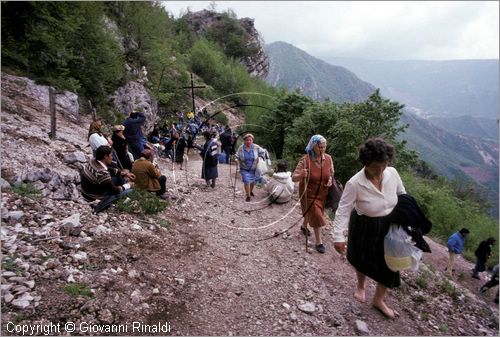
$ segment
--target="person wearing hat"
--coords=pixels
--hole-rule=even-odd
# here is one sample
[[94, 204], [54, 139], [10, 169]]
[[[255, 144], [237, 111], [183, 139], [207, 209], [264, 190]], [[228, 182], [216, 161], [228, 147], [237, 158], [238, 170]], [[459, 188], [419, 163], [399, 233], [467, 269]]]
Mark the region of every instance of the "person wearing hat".
[[449, 255], [448, 261], [445, 270], [449, 276], [452, 276], [454, 263], [457, 256], [461, 254], [463, 250], [465, 239], [470, 232], [467, 228], [462, 228], [461, 230], [451, 235], [448, 239], [447, 244]]
[[146, 119], [145, 115], [143, 111], [139, 109], [135, 109], [130, 113], [129, 117], [125, 120], [123, 124], [125, 128], [124, 135], [128, 143], [130, 152], [133, 154], [134, 159], [138, 159], [143, 150], [146, 143], [141, 127], [145, 123]]
[[124, 169], [131, 170], [132, 166], [132, 162], [129, 155], [127, 141], [124, 135], [125, 126], [121, 125], [114, 125], [112, 129], [113, 131], [112, 140], [113, 146], [112, 144], [114, 158], [119, 168]]
[[150, 192], [155, 192], [157, 196], [163, 199], [167, 199], [165, 194], [166, 190], [166, 176], [162, 175], [158, 167], [153, 163], [154, 156], [153, 151], [149, 149], [144, 149], [142, 153], [140, 158], [135, 161], [132, 168], [132, 172], [135, 176], [135, 188], [149, 191]]
[[264, 160], [265, 151], [258, 145], [253, 143], [255, 137], [250, 133], [248, 133], [243, 136], [244, 144], [241, 145], [236, 153], [235, 158], [236, 162], [239, 167], [246, 195], [246, 201], [249, 202], [254, 195], [253, 190], [255, 185], [256, 177], [256, 170], [259, 159]]

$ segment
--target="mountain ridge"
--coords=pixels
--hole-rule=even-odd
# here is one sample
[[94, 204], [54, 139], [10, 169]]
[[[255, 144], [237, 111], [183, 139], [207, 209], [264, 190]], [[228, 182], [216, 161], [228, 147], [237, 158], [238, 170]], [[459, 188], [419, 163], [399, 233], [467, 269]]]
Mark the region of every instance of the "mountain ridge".
[[[356, 102], [361, 101], [367, 98], [374, 92], [375, 88], [368, 83], [362, 81], [353, 73], [344, 67], [338, 66], [333, 66], [322, 60], [313, 57], [290, 44], [281, 41], [265, 45], [264, 48], [270, 59], [270, 69], [266, 81], [273, 86], [283, 86], [292, 90], [300, 88], [304, 94], [318, 100], [323, 100], [328, 98], [335, 102]], [[272, 61], [278, 59], [287, 61], [285, 62], [281, 61], [278, 63]]]

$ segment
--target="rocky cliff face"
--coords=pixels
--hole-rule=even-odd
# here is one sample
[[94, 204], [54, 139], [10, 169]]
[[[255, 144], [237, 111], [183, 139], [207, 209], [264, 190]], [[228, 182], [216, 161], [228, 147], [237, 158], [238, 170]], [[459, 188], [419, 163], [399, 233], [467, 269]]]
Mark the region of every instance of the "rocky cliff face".
[[[247, 42], [247, 47], [256, 46], [258, 50], [253, 56], [247, 57], [240, 59], [241, 63], [246, 66], [250, 75], [263, 79], [267, 77], [270, 65], [268, 57], [263, 48], [264, 43], [261, 37], [255, 28], [253, 19], [249, 18], [243, 18], [238, 20], [239, 23], [245, 30], [249, 34], [250, 38]], [[196, 12], [190, 12], [183, 17], [185, 19], [191, 24], [196, 34], [203, 35], [212, 25], [221, 20], [223, 14], [207, 10], [203, 10]]]

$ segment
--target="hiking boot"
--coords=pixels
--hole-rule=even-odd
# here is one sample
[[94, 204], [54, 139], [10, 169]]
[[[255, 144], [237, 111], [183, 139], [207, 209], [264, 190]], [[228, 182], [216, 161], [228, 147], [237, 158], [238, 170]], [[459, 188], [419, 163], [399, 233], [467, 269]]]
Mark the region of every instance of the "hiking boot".
[[311, 233], [309, 229], [302, 226], [300, 228], [304, 235], [309, 236], [311, 236]]
[[318, 252], [323, 254], [324, 252], [325, 254], [326, 249], [324, 245], [322, 244], [318, 244], [320, 245], [316, 245], [316, 249]]
[[251, 192], [250, 195], [252, 197], [254, 197], [255, 196], [253, 192]]
[[245, 200], [247, 201], [245, 202], [247, 202], [251, 201], [251, 197], [249, 196], [247, 196]]
[[211, 186], [213, 189], [215, 186], [215, 181], [212, 181]]

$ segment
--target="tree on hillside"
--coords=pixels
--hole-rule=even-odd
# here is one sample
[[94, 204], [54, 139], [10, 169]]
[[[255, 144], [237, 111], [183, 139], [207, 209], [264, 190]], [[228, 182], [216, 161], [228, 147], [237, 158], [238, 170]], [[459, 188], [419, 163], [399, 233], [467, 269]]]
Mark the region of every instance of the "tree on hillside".
[[294, 119], [293, 125], [286, 134], [285, 145], [285, 156], [294, 162], [302, 154], [309, 139], [313, 134], [321, 134], [328, 140], [327, 152], [332, 155], [336, 169], [336, 175], [344, 182], [360, 169], [361, 165], [358, 160], [358, 147], [370, 137], [377, 136], [385, 138], [396, 147], [397, 155], [395, 164], [400, 168], [410, 165], [414, 162], [416, 155], [405, 148], [405, 143], [396, 141], [396, 135], [404, 130], [407, 126], [398, 126], [399, 116], [404, 105], [382, 98], [378, 90], [365, 101], [360, 103], [347, 103], [339, 105], [332, 102], [315, 103], [306, 108], [302, 114]]
[[[254, 131], [259, 137], [260, 144], [268, 148], [272, 148], [277, 158], [283, 158], [283, 153], [285, 145], [285, 139], [287, 134], [295, 119], [301, 116], [306, 108], [313, 104], [313, 100], [310, 98], [301, 94], [297, 91], [293, 93], [284, 92], [277, 100], [275, 108], [268, 113], [261, 115], [260, 124], [265, 128], [258, 128]], [[270, 132], [271, 127], [274, 129]]]
[[98, 2], [2, 2], [2, 66], [19, 74], [33, 78], [40, 83], [54, 86], [59, 89], [77, 91], [97, 103], [103, 103], [107, 94], [117, 86], [123, 75], [121, 53], [116, 43], [104, 26], [102, 4]]
[[240, 24], [237, 19], [235, 14], [231, 9], [221, 15], [220, 19], [210, 26], [206, 31], [205, 36], [207, 39], [216, 43], [221, 47], [226, 56], [238, 59], [249, 56], [253, 56], [258, 50], [257, 46], [249, 43], [250, 36]]

